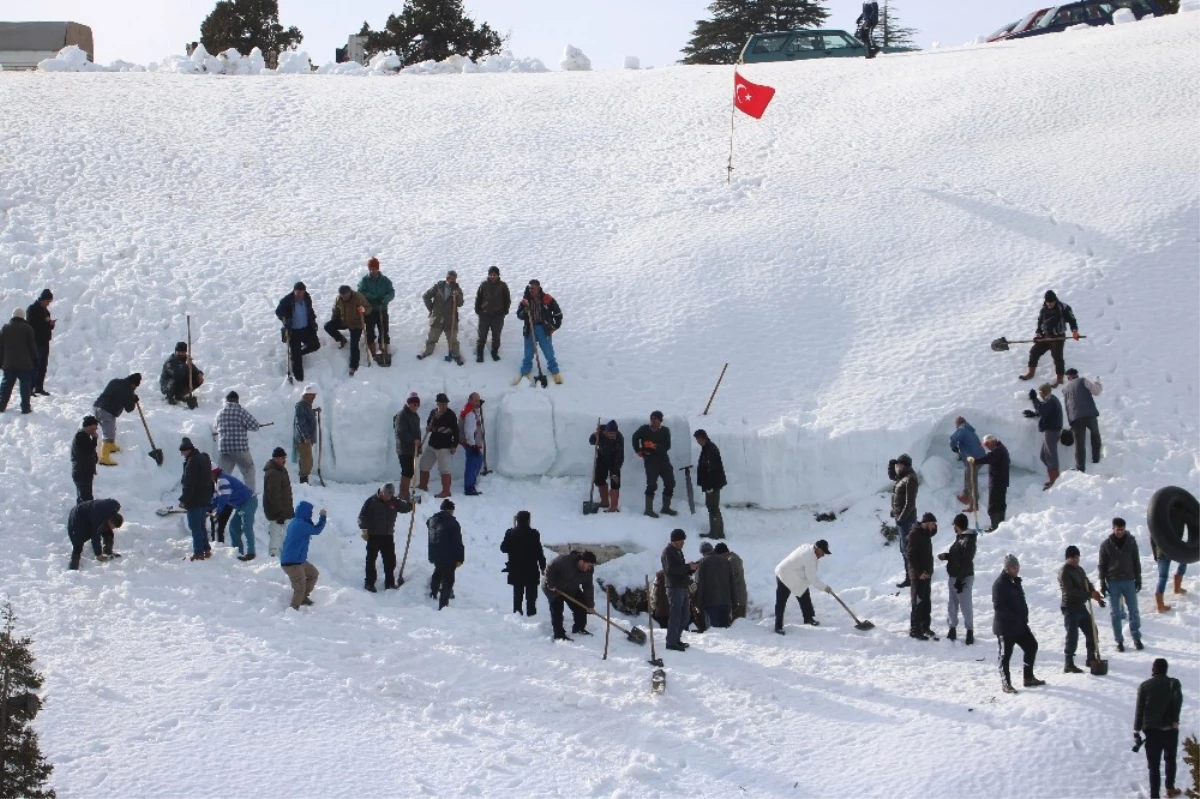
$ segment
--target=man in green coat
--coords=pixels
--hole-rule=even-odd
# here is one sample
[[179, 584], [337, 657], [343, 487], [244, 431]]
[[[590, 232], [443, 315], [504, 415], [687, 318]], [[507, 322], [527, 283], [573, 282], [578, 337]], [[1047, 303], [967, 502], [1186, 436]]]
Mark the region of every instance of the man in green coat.
[[[360, 279], [358, 290], [368, 302], [371, 309], [365, 319], [368, 353], [379, 365], [390, 365], [389, 349], [390, 339], [388, 317], [388, 305], [394, 297], [394, 289], [390, 279], [381, 273], [379, 260], [372, 256], [367, 263], [368, 274]], [[375, 344], [377, 334], [379, 341], [378, 352]]]

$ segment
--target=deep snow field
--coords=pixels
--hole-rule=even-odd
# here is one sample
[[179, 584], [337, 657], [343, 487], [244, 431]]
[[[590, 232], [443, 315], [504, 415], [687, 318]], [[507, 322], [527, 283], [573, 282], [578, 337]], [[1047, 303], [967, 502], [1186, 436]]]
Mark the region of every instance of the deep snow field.
[[[38, 727], [59, 796], [615, 796], [1146, 797], [1145, 757], [1130, 752], [1134, 691], [1161, 655], [1185, 686], [1183, 735], [1200, 732], [1200, 583], [1190, 574], [1171, 614], [1155, 614], [1145, 502], [1159, 486], [1200, 484], [1200, 234], [1196, 147], [1200, 13], [1181, 16], [1008, 43], [858, 60], [745, 67], [744, 76], [779, 90], [764, 119], [737, 118], [734, 180], [726, 186], [731, 70], [699, 67], [614, 72], [381, 77], [0, 73], [0, 310], [26, 305], [49, 285], [57, 324], [45, 398], [30, 416], [0, 415], [0, 576], [47, 679]], [[642, 584], [676, 523], [688, 530], [687, 556], [696, 557], [705, 514], [688, 515], [680, 480], [678, 520], [642, 518], [640, 466], [628, 451], [622, 514], [581, 517], [594, 419], [617, 418], [627, 439], [654, 408], [666, 412], [677, 467], [696, 460], [690, 432], [703, 426], [725, 454], [728, 545], [745, 559], [753, 618], [690, 640], [687, 654], [667, 652], [668, 692], [650, 696], [648, 650], [614, 637], [607, 662], [598, 637], [552, 644], [545, 598], [535, 619], [511, 615], [499, 543], [515, 511], [529, 508], [546, 544], [615, 542], [632, 551], [597, 571], [620, 587]], [[257, 468], [288, 438], [300, 385], [288, 385], [274, 304], [302, 278], [324, 323], [339, 283], [355, 283], [374, 254], [397, 287], [390, 313], [395, 365], [346, 375], [346, 356], [327, 338], [305, 366], [325, 411], [324, 488], [294, 484], [295, 496], [329, 509], [331, 523], [310, 553], [321, 574], [314, 607], [296, 614], [258, 516], [259, 560], [240, 564], [228, 548], [195, 565], [181, 519], [152, 513], [176, 498], [181, 435], [214, 452], [207, 428], [230, 388], [268, 429], [250, 437]], [[399, 479], [389, 422], [408, 392], [448, 393], [456, 411], [472, 389], [485, 396], [492, 468], [475, 500], [453, 486], [468, 549], [451, 607], [441, 614], [427, 597], [423, 504], [402, 591], [366, 594], [355, 513], [379, 481]], [[919, 507], [942, 520], [935, 552], [947, 549], [960, 474], [946, 439], [958, 414], [1008, 443], [1015, 463], [1007, 523], [978, 541], [975, 646], [909, 640], [899, 553], [879, 533], [887, 512], [886, 460], [910, 452], [922, 479]], [[566, 321], [555, 341], [565, 385], [510, 387], [520, 355], [519, 327], [509, 319], [500, 363], [474, 364], [470, 312], [463, 319], [464, 366], [415, 358], [427, 332], [420, 294], [453, 267], [470, 297], [493, 263], [516, 294], [534, 276], [561, 302]], [[1087, 340], [1067, 345], [1068, 364], [1102, 380], [1103, 463], [1042, 493], [1035, 424], [1025, 420], [1024, 347], [994, 354], [992, 338], [1029, 338], [1046, 288], [1073, 306]], [[1056, 574], [1067, 544], [1078, 544], [1091, 576], [1112, 515], [1127, 517], [1142, 550], [1144, 652], [1115, 653], [1106, 610], [1098, 618], [1109, 676], [1064, 675]], [[156, 468], [136, 415], [119, 419], [120, 466], [98, 474], [95, 495], [120, 499], [128, 522], [116, 538], [124, 559], [67, 572], [70, 436], [108, 379], [141, 371], [143, 406], [167, 464]], [[1000, 694], [989, 590], [1006, 552], [1019, 556], [1045, 688]], [[821, 574], [874, 630], [863, 634], [829, 596], [814, 596], [820, 628], [803, 628], [793, 602], [786, 639], [770, 633], [775, 564], [797, 544], [828, 538]], [[208, 376], [196, 412], [162, 402], [156, 378], [191, 313], [195, 357]], [[933, 584], [934, 630], [945, 633], [946, 576]], [[731, 364], [708, 417], [699, 415], [724, 362]]]

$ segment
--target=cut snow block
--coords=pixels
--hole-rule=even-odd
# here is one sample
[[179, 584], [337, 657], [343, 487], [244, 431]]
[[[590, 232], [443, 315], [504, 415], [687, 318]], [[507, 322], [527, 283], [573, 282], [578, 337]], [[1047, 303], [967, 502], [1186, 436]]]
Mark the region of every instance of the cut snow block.
[[377, 409], [390, 407], [394, 401], [386, 394], [368, 385], [343, 383], [324, 395], [321, 405], [323, 409], [321, 422], [325, 448], [322, 464], [323, 476], [343, 482], [377, 482], [388, 476], [384, 470], [397, 471], [390, 414], [379, 413]]
[[589, 71], [592, 69], [590, 60], [580, 49], [568, 44], [564, 50], [563, 58], [560, 61], [560, 68], [564, 71]]
[[493, 457], [498, 463], [497, 467], [503, 474], [513, 477], [539, 476], [548, 472], [555, 463], [557, 453], [555, 441], [554, 410], [550, 400], [541, 389], [509, 392], [500, 399], [496, 430], [489, 429], [489, 435], [494, 441]]
[[625, 56], [623, 64], [624, 69], [633, 70], [640, 70], [640, 59], [636, 56]]
[[[961, 491], [961, 474], [957, 474], [956, 470], [960, 467], [957, 461], [952, 462], [943, 457], [934, 455], [929, 457], [918, 466], [918, 472], [922, 484], [922, 488], [940, 491], [952, 486]], [[961, 464], [961, 468], [966, 468], [965, 464]]]

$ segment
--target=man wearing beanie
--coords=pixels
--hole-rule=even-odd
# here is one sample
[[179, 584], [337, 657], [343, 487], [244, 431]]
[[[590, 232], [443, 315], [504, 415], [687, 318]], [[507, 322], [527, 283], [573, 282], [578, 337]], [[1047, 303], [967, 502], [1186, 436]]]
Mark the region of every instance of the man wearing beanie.
[[621, 470], [624, 458], [624, 440], [615, 420], [611, 420], [605, 424], [598, 426], [596, 430], [589, 438], [588, 443], [594, 446], [595, 452], [593, 471], [593, 479], [599, 490], [599, 506], [607, 512], [619, 512], [619, 501], [621, 482]]
[[361, 336], [366, 323], [366, 315], [372, 311], [370, 304], [360, 292], [355, 291], [348, 285], [341, 285], [335, 299], [330, 320], [324, 327], [325, 332], [337, 341], [339, 349], [346, 348], [347, 340], [339, 331], [350, 330], [349, 376], [354, 376], [360, 364], [360, 350]]
[[412, 502], [411, 482], [417, 471], [417, 458], [422, 447], [422, 427], [419, 415], [420, 399], [416, 392], [411, 392], [404, 406], [393, 418], [393, 426], [396, 450], [401, 469], [400, 499], [405, 502]]
[[377, 593], [376, 584], [377, 576], [376, 561], [382, 556], [384, 574], [384, 589], [389, 590], [398, 588], [395, 578], [396, 558], [394, 534], [396, 520], [401, 508], [394, 498], [395, 491], [393, 484], [387, 482], [365, 501], [358, 516], [358, 524], [361, 535], [366, 542], [366, 562], [364, 588], [371, 593]]
[[115, 530], [123, 526], [123, 518], [120, 512], [120, 503], [114, 499], [99, 499], [76, 504], [69, 513], [67, 525], [69, 538], [73, 546], [68, 569], [79, 570], [82, 552], [86, 544], [90, 541], [97, 561], [101, 562], [121, 556], [114, 551]]
[[256, 481], [257, 477], [248, 441], [248, 432], [259, 430], [261, 426], [253, 416], [240, 405], [240, 398], [236, 391], [230, 391], [226, 397], [226, 403], [216, 416], [213, 425], [218, 439], [219, 465], [222, 471], [229, 472], [236, 466], [241, 473], [242, 479], [252, 492], [256, 491]]
[[98, 421], [95, 416], [89, 415], [82, 420], [81, 428], [75, 434], [71, 448], [72, 479], [76, 487], [77, 495], [77, 504], [93, 500], [93, 483], [98, 461], [97, 449], [98, 439]]
[[491, 338], [491, 357], [494, 362], [500, 360], [499, 351], [504, 320], [511, 307], [511, 296], [507, 284], [501, 279], [499, 267], [491, 266], [488, 270], [487, 277], [478, 288], [474, 306], [479, 322], [476, 346], [476, 362], [484, 362], [484, 349], [490, 332]]
[[204, 382], [203, 372], [190, 360], [187, 342], [181, 341], [176, 343], [173, 354], [164, 362], [160, 377], [160, 390], [169, 404], [174, 405], [182, 401], [187, 402], [189, 408], [194, 408], [197, 404], [191, 393]]
[[1060, 568], [1058, 579], [1061, 595], [1061, 610], [1066, 631], [1064, 673], [1082, 673], [1073, 660], [1077, 647], [1079, 630], [1083, 630], [1086, 647], [1086, 665], [1090, 666], [1095, 656], [1096, 646], [1091, 618], [1088, 608], [1088, 600], [1096, 600], [1103, 609], [1105, 604], [1100, 593], [1095, 589], [1079, 564], [1081, 551], [1073, 544], [1066, 548], [1064, 565]]
[[656, 410], [651, 413], [649, 423], [643, 425], [636, 430], [631, 441], [632, 447], [637, 455], [643, 459], [646, 478], [645, 501], [644, 515], [653, 518], [658, 518], [659, 514], [654, 512], [653, 505], [660, 478], [663, 486], [663, 498], [660, 513], [674, 517], [678, 513], [670, 507], [675, 485], [674, 469], [670, 460], [671, 436], [670, 429], [663, 424], [664, 417], [662, 411]]
[[141, 382], [141, 373], [134, 373], [124, 378], [117, 378], [110, 381], [94, 403], [94, 413], [99, 422], [102, 438], [101, 450], [99, 460], [99, 465], [116, 466], [116, 462], [110, 456], [122, 450], [116, 443], [116, 419], [124, 412], [131, 412], [138, 407], [139, 401], [136, 391]]
[[700, 611], [705, 614], [708, 626], [716, 628], [729, 627], [732, 621], [732, 611], [735, 593], [733, 568], [728, 559], [716, 554], [713, 545], [705, 541], [700, 548], [702, 556], [696, 571], [696, 583], [695, 602]]
[[[366, 300], [370, 309], [365, 318], [368, 355], [382, 366], [391, 366], [389, 349], [390, 339], [388, 313], [388, 305], [394, 298], [394, 289], [390, 279], [381, 273], [379, 260], [372, 256], [367, 263], [368, 273], [359, 280], [358, 291]], [[377, 352], [375, 345], [377, 335], [380, 345]]]
[[316, 385], [310, 384], [304, 387], [302, 397], [295, 405], [293, 430], [294, 452], [298, 459], [299, 479], [300, 484], [307, 484], [313, 468], [313, 448], [318, 436], [317, 421], [317, 413], [321, 410], [313, 406], [317, 393]]
[[1151, 799], [1157, 799], [1160, 795], [1161, 782], [1160, 761], [1166, 760], [1166, 795], [1169, 799], [1180, 796], [1182, 792], [1176, 788], [1176, 759], [1181, 709], [1183, 701], [1182, 689], [1179, 680], [1167, 676], [1169, 665], [1165, 658], [1158, 658], [1153, 661], [1151, 678], [1143, 682], [1139, 687], [1135, 704], [1134, 732], [1136, 742], [1139, 732], [1144, 734], [1146, 755], [1149, 773]]
[[190, 561], [199, 561], [209, 558], [212, 553], [208, 538], [205, 531], [205, 519], [210, 509], [215, 491], [212, 476], [212, 464], [208, 455], [195, 449], [191, 439], [184, 436], [178, 450], [184, 459], [184, 465], [180, 506], [185, 509], [188, 527], [191, 534], [193, 550]]
[[887, 472], [889, 479], [894, 481], [891, 500], [891, 516], [895, 521], [905, 574], [903, 581], [895, 585], [899, 588], [910, 587], [912, 582], [909, 577], [907, 538], [917, 520], [917, 498], [919, 486], [911, 458], [908, 454], [902, 454], [896, 458], [889, 461]]
[[727, 484], [726, 476], [720, 451], [716, 445], [709, 438], [705, 430], [699, 429], [692, 435], [700, 449], [696, 475], [697, 484], [704, 494], [706, 508], [709, 518], [709, 531], [703, 536], [717, 539], [725, 538], [721, 505], [721, 491]]
[[973, 592], [974, 570], [973, 563], [976, 552], [977, 537], [975, 531], [969, 528], [967, 516], [961, 513], [956, 515], [953, 521], [953, 527], [956, 537], [948, 552], [939, 554], [938, 559], [946, 562], [946, 569], [948, 576], [948, 628], [947, 639], [951, 641], [956, 640], [956, 630], [960, 608], [966, 629], [965, 645], [974, 644], [973, 627]]
[[670, 610], [666, 639], [666, 648], [675, 651], [685, 651], [689, 645], [681, 642], [681, 636], [691, 614], [691, 599], [689, 589], [692, 573], [695, 569], [695, 564], [686, 563], [682, 550], [687, 534], [681, 529], [674, 529], [670, 535], [670, 542], [664, 549], [660, 559], [665, 578]]
[[278, 304], [275, 313], [283, 326], [282, 337], [289, 350], [288, 371], [289, 383], [292, 379], [304, 381], [303, 356], [315, 352], [320, 349], [317, 320], [311, 298], [303, 282], [296, 282], [292, 291], [283, 297]]
[[455, 454], [459, 441], [459, 428], [457, 416], [449, 407], [449, 400], [447, 394], [439, 393], [435, 399], [436, 406], [430, 413], [427, 420], [428, 448], [423, 451], [419, 462], [420, 472], [419, 490], [427, 492], [431, 470], [436, 462], [440, 474], [441, 491], [434, 498], [448, 498], [451, 494], [452, 475], [451, 468], [451, 457]]
[[444, 332], [448, 341], [449, 352], [445, 359], [463, 365], [463, 360], [459, 350], [458, 331], [459, 308], [464, 304], [463, 292], [457, 281], [457, 273], [453, 270], [449, 270], [445, 279], [437, 282], [423, 295], [423, 301], [429, 313], [429, 331], [424, 350], [417, 357], [419, 361], [431, 355]]
[[293, 497], [289, 474], [286, 467], [287, 453], [282, 447], [276, 447], [264, 468], [263, 512], [268, 521], [269, 554], [272, 558], [278, 556], [284, 539], [287, 521], [294, 517]]
[[1023, 683], [1025, 687], [1043, 686], [1046, 682], [1035, 677], [1034, 672], [1038, 643], [1028, 625], [1028, 608], [1019, 573], [1021, 567], [1018, 560], [1012, 553], [1005, 556], [1003, 570], [994, 583], [992, 593], [994, 616], [993, 631], [997, 638], [1000, 671], [1002, 678], [1002, 690], [1006, 693], [1018, 693], [1012, 684], [1009, 665], [1014, 648], [1020, 646], [1024, 656]]
[[1075, 448], [1075, 470], [1082, 472], [1086, 471], [1088, 437], [1084, 434], [1089, 432], [1092, 452], [1091, 463], [1098, 464], [1101, 458], [1101, 439], [1098, 423], [1099, 412], [1096, 406], [1094, 398], [1100, 396], [1103, 387], [1099, 379], [1093, 380], [1080, 377], [1077, 369], [1071, 368], [1066, 371], [1067, 381], [1062, 390], [1067, 422], [1073, 433]]
[[1029, 353], [1027, 372], [1020, 376], [1020, 380], [1030, 380], [1035, 376], [1038, 362], [1043, 354], [1050, 352], [1054, 363], [1056, 374], [1055, 386], [1063, 384], [1066, 369], [1063, 353], [1067, 328], [1070, 327], [1072, 336], [1077, 342], [1080, 337], [1077, 321], [1070, 306], [1060, 301], [1054, 291], [1047, 291], [1044, 296], [1044, 302], [1038, 316], [1034, 342]]
[[430, 588], [431, 597], [439, 599], [439, 610], [445, 608], [453, 596], [456, 569], [465, 561], [465, 552], [460, 524], [454, 517], [455, 504], [448, 498], [441, 503], [439, 512], [430, 517], [427, 522], [428, 540], [428, 560], [434, 567]]
[[927, 512], [909, 533], [907, 540], [908, 577], [911, 584], [910, 589], [911, 610], [910, 615], [910, 637], [919, 640], [938, 640], [931, 628], [931, 585], [934, 568], [933, 548], [931, 539], [937, 532], [937, 520], [933, 514]]
[[15, 384], [19, 385], [21, 408], [23, 414], [31, 413], [31, 395], [34, 372], [37, 365], [39, 356], [33, 329], [24, 318], [25, 314], [24, 309], [18, 308], [13, 311], [13, 318], [0, 329], [0, 366], [3, 370], [3, 377], [0, 381], [0, 412], [6, 411]]
[[26, 308], [26, 320], [34, 331], [35, 339], [38, 355], [32, 378], [32, 395], [49, 396], [49, 392], [45, 390], [44, 383], [47, 370], [50, 344], [55, 323], [50, 314], [49, 307], [54, 298], [50, 288], [42, 290], [37, 300]]
[[1047, 470], [1047, 481], [1043, 486], [1043, 490], [1049, 490], [1055, 483], [1060, 473], [1058, 454], [1059, 441], [1063, 426], [1063, 414], [1062, 405], [1053, 393], [1053, 387], [1049, 384], [1042, 384], [1036, 391], [1031, 389], [1028, 396], [1034, 407], [1033, 411], [1025, 410], [1024, 415], [1028, 418], [1038, 417], [1038, 430], [1042, 437], [1042, 444], [1040, 458]]
[[573, 634], [592, 635], [586, 628], [588, 614], [595, 610], [593, 571], [598, 558], [590, 551], [572, 551], [556, 558], [546, 567], [542, 585], [550, 606], [553, 640], [572, 640], [567, 636], [564, 625], [565, 596], [576, 601], [570, 605], [573, 619]]

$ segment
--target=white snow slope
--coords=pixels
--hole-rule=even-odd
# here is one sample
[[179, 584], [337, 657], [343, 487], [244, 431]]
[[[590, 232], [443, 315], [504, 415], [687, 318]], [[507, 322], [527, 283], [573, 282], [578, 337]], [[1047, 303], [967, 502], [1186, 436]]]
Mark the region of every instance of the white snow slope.
[[[1200, 728], [1197, 582], [1170, 614], [1156, 615], [1144, 502], [1161, 485], [1197, 486], [1199, 368], [1196, 15], [1183, 16], [1005, 44], [880, 58], [744, 68], [746, 77], [779, 89], [764, 120], [737, 119], [734, 182], [725, 185], [731, 75], [726, 68], [368, 79], [310, 75], [232, 78], [139, 74], [8, 74], [0, 84], [0, 307], [24, 306], [50, 285], [58, 324], [47, 385], [55, 397], [0, 417], [0, 575], [48, 679], [39, 727], [60, 796], [694, 796], [1145, 797], [1144, 759], [1129, 752], [1133, 694], [1156, 656], [1167, 656], [1186, 690], [1184, 733]], [[546, 543], [619, 542], [633, 551], [598, 571], [624, 588], [652, 573], [671, 526], [684, 526], [693, 558], [703, 515], [653, 521], [639, 516], [641, 474], [630, 454], [622, 515], [579, 516], [589, 458], [585, 435], [596, 417], [619, 419], [627, 436], [656, 407], [674, 429], [676, 467], [695, 457], [689, 432], [704, 425], [726, 456], [729, 544], [745, 558], [752, 606], [772, 612], [775, 563], [799, 543], [827, 537], [833, 550], [821, 573], [876, 631], [860, 634], [829, 596], [814, 597], [822, 625], [773, 636], [769, 617], [689, 638], [691, 651], [668, 657], [668, 693], [649, 698], [647, 652], [617, 637], [603, 662], [598, 638], [551, 645], [544, 598], [537, 618], [512, 617], [497, 544], [515, 510], [529, 507]], [[257, 467], [288, 434], [298, 387], [288, 386], [273, 307], [296, 279], [306, 280], [324, 322], [338, 284], [356, 281], [373, 253], [397, 286], [391, 314], [396, 366], [346, 376], [346, 354], [325, 343], [307, 365], [326, 411], [325, 488], [297, 486], [296, 496], [329, 508], [332, 523], [310, 553], [322, 574], [312, 610], [289, 611], [285, 577], [269, 557], [242, 565], [227, 548], [194, 565], [181, 523], [151, 512], [175, 497], [181, 434], [210, 447], [207, 426], [229, 388], [270, 428], [251, 437]], [[398, 477], [388, 422], [409, 390], [449, 393], [456, 410], [473, 388], [486, 397], [495, 476], [482, 480], [483, 498], [457, 498], [468, 549], [452, 608], [438, 614], [426, 597], [422, 506], [402, 591], [367, 595], [354, 516], [376, 481]], [[1008, 442], [1016, 466], [1007, 523], [978, 544], [976, 646], [907, 639], [908, 595], [896, 595], [901, 559], [878, 533], [887, 508], [885, 460], [907, 450], [921, 467], [921, 506], [942, 518], [938, 552], [948, 545], [959, 475], [945, 440], [957, 413]], [[471, 293], [495, 263], [516, 293], [534, 276], [562, 303], [566, 323], [555, 341], [566, 384], [511, 388], [521, 341], [510, 318], [499, 365], [412, 360], [426, 333], [420, 293], [454, 267]], [[1034, 427], [1024, 419], [1023, 349], [991, 353], [993, 337], [1028, 338], [1048, 287], [1074, 307], [1087, 340], [1067, 346], [1069, 363], [1102, 380], [1103, 463], [1042, 493]], [[1110, 676], [1061, 675], [1062, 632], [1055, 577], [1066, 544], [1080, 545], [1090, 574], [1113, 514], [1128, 518], [1142, 549], [1145, 652], [1115, 653], [1106, 610], [1098, 619]], [[98, 475], [95, 493], [123, 502], [122, 561], [66, 572], [70, 434], [109, 378], [143, 372], [142, 400], [167, 465], [155, 467], [136, 417], [120, 419], [121, 465]], [[989, 588], [1007, 551], [1020, 556], [1046, 688], [999, 694]], [[192, 313], [196, 356], [209, 377], [197, 412], [165, 406], [155, 391], [158, 369], [182, 331]], [[944, 631], [945, 574], [934, 582], [934, 627]], [[699, 415], [723, 363], [731, 366], [708, 417]], [[829, 508], [839, 521], [818, 525], [810, 511]]]

